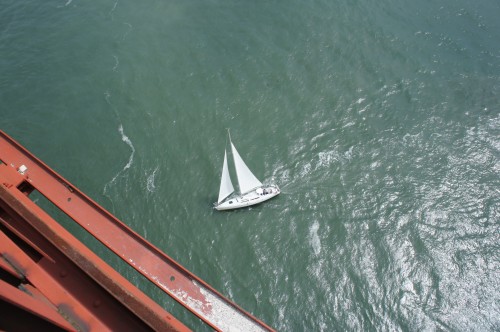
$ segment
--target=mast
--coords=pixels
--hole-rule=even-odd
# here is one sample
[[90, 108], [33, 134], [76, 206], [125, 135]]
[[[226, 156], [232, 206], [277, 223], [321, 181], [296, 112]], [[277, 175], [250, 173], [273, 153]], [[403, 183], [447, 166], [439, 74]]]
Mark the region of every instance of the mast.
[[226, 128], [228, 132], [228, 135], [231, 146], [232, 144], [232, 142], [230, 134], [230, 128]]

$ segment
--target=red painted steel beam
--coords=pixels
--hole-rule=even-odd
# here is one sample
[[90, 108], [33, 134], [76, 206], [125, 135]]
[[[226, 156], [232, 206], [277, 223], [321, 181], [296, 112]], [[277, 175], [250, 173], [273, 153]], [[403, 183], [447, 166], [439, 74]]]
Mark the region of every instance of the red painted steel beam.
[[19, 272], [14, 269], [5, 259], [4, 257], [0, 255], [0, 269], [1, 269], [9, 274], [13, 277], [19, 279], [22, 277], [19, 273]]
[[[4, 169], [5, 176], [4, 187], [9, 190], [18, 191], [18, 187], [33, 187], [76, 222], [117, 255], [166, 293], [180, 303], [214, 329], [221, 331], [237, 329], [248, 331], [273, 330], [268, 326], [242, 309], [219, 293], [209, 285], [151, 244], [84, 194], [38, 159], [7, 135], [0, 131], [0, 159], [6, 165], [0, 165], [0, 173]], [[6, 167], [10, 172], [5, 171]]]
[[[81, 331], [149, 331], [153, 330], [178, 331], [190, 330], [178, 321], [82, 244], [26, 196], [20, 192], [0, 185], [0, 215], [1, 225], [9, 224], [9, 228], [0, 233], [0, 256], [19, 273], [61, 312]], [[32, 247], [15, 235], [20, 232], [36, 246]], [[0, 165], [0, 179], [3, 171]], [[13, 228], [16, 232], [8, 231]]]
[[[49, 324], [61, 330], [75, 331], [75, 328], [64, 319], [57, 311], [55, 307], [51, 307], [37, 299], [1, 280], [0, 281], [0, 301], [2, 301], [21, 310], [28, 312], [33, 316], [35, 316], [45, 321]], [[2, 312], [0, 319], [0, 321], [7, 319], [5, 312]], [[11, 330], [19, 330], [19, 326], [11, 326]], [[40, 326], [33, 326], [34, 329], [40, 329]], [[17, 322], [18, 325], [24, 322]]]

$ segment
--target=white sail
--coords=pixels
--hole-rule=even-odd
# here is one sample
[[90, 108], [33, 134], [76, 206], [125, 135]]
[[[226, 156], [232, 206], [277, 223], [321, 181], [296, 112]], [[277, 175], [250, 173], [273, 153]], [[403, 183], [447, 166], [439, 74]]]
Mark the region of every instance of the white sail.
[[262, 184], [254, 175], [246, 165], [242, 159], [234, 146], [231, 141], [232, 152], [236, 170], [238, 182], [241, 194], [244, 194], [254, 189], [262, 186]]
[[235, 191], [229, 175], [227, 160], [227, 154], [225, 150], [223, 168], [221, 178], [220, 188], [219, 193], [218, 203], [220, 203], [228, 196]]

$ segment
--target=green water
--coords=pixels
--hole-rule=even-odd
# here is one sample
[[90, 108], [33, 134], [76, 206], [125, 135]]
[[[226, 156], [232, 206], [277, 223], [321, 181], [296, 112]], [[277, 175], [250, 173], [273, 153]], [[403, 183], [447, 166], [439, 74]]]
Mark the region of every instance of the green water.
[[[0, 128], [143, 236], [248, 311], [279, 331], [414, 331], [418, 330], [489, 331], [500, 330], [500, 241], [500, 4], [496, 0], [384, 1], [153, 1], [4, 1], [0, 3]], [[231, 128], [232, 138], [249, 167], [263, 182], [274, 179], [282, 189], [280, 197], [250, 209], [224, 213], [214, 211], [226, 140], [226, 128]], [[194, 330], [209, 330], [197, 320], [110, 255], [73, 225], [67, 225], [153, 298]]]

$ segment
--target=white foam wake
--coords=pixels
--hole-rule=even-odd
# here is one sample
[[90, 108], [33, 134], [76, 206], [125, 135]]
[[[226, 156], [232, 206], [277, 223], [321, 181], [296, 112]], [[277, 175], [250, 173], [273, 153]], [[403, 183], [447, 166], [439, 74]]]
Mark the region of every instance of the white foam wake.
[[135, 149], [131, 141], [128, 136], [125, 135], [124, 132], [122, 124], [120, 124], [118, 129], [121, 135], [122, 141], [126, 143], [130, 148], [131, 150], [131, 154], [127, 163], [123, 169], [122, 171], [124, 171], [131, 167], [131, 166], [133, 162], [135, 151]]
[[131, 153], [129, 157], [128, 161], [124, 167], [104, 186], [104, 194], [107, 194], [107, 191], [110, 185], [114, 184], [117, 179], [121, 175], [132, 166], [134, 159], [135, 152], [135, 148], [130, 139], [125, 133], [118, 113], [110, 101], [111, 95], [109, 92], [105, 92], [105, 98], [107, 102], [112, 108], [119, 122], [118, 131], [120, 133], [122, 141], [126, 143], [130, 147]]
[[147, 184], [146, 184], [148, 192], [154, 192], [156, 188], [154, 183], [156, 172], [158, 171], [159, 167], [157, 166], [153, 172], [149, 175], [147, 179]]
[[111, 20], [115, 19], [114, 18], [114, 12], [118, 4], [118, 0], [116, 0], [111, 10], [109, 12], [110, 17], [111, 15]]
[[130, 32], [131, 32], [133, 28], [132, 24], [131, 24], [127, 22], [123, 22], [124, 25], [128, 26], [129, 29], [126, 31], [122, 37], [122, 41], [125, 40], [125, 39]]
[[130, 147], [131, 151], [128, 162], [127, 163], [111, 180], [111, 181], [106, 184], [104, 188], [104, 193], [106, 194], [109, 186], [115, 183], [116, 179], [124, 172], [132, 166], [134, 158], [135, 153], [135, 149], [130, 139], [124, 133], [123, 126], [120, 124], [118, 129], [121, 135], [123, 141]]
[[112, 70], [116, 72], [117, 69], [119, 64], [119, 60], [117, 56], [115, 55], [113, 55], [113, 56], [115, 60], [115, 64]]

